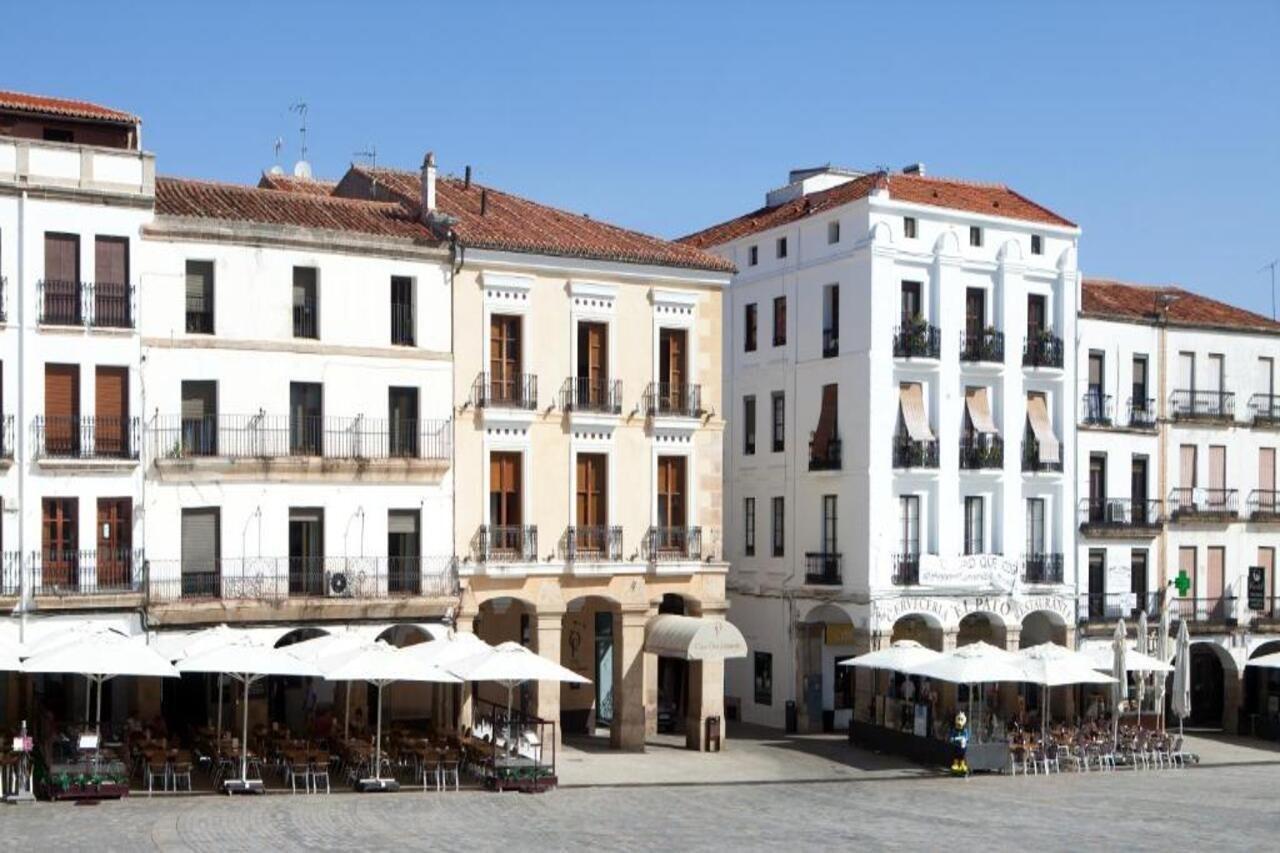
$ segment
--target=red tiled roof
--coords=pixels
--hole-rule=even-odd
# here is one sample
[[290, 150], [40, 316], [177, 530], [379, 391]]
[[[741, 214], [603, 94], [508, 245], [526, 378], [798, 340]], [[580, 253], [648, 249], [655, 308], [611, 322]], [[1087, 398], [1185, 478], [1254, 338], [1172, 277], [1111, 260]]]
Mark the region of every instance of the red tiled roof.
[[1180, 287], [1168, 285], [1142, 285], [1106, 279], [1084, 279], [1082, 283], [1081, 311], [1089, 315], [1137, 320], [1153, 323], [1158, 319], [1157, 300], [1160, 296], [1173, 297], [1166, 302], [1168, 323], [1175, 325], [1213, 327], [1273, 332], [1280, 332], [1280, 324], [1262, 315], [1193, 293]]
[[[437, 211], [456, 220], [453, 230], [461, 244], [470, 247], [730, 272], [735, 269], [728, 261], [687, 245], [680, 244], [616, 226], [582, 215], [570, 213], [472, 182], [468, 188], [462, 179], [442, 175], [437, 181]], [[348, 175], [376, 183], [380, 197], [396, 198], [415, 214], [420, 206], [420, 174], [382, 167], [354, 165]], [[485, 212], [481, 213], [482, 190], [486, 195]], [[337, 192], [344, 192], [343, 180]]]
[[157, 178], [155, 211], [159, 215], [256, 223], [351, 232], [405, 239], [424, 244], [439, 243], [429, 229], [397, 203], [357, 200], [262, 188], [162, 176]]
[[338, 182], [319, 179], [298, 177], [290, 175], [264, 172], [257, 186], [263, 189], [273, 189], [320, 196], [329, 196]]
[[83, 101], [50, 97], [7, 91], [0, 91], [0, 109], [21, 111], [39, 114], [61, 116], [117, 123], [135, 124], [141, 121], [138, 117], [126, 112]]
[[736, 218], [680, 238], [681, 242], [704, 249], [799, 220], [868, 196], [875, 189], [887, 189], [890, 198], [918, 204], [1073, 228], [1075, 224], [1003, 185], [977, 183], [945, 178], [874, 172], [853, 179], [842, 184], [770, 207], [766, 206]]

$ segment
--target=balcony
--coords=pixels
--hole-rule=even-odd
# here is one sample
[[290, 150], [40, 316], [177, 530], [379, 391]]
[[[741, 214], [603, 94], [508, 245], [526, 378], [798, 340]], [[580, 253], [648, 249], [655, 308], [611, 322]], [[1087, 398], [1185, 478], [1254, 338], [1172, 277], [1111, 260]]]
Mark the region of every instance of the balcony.
[[1155, 431], [1157, 425], [1157, 416], [1154, 398], [1130, 397], [1127, 403], [1127, 424], [1130, 429]]
[[496, 380], [487, 372], [481, 372], [473, 384], [473, 401], [478, 408], [503, 408], [530, 411], [536, 410], [538, 405], [537, 382], [537, 375], [525, 374]]
[[1052, 472], [1062, 472], [1063, 468], [1061, 443], [1059, 443], [1058, 451], [1055, 459], [1046, 460], [1041, 458], [1039, 442], [1033, 437], [1028, 436], [1023, 442], [1022, 463], [1022, 471], [1029, 473]]
[[0, 465], [8, 464], [13, 461], [15, 448], [14, 423], [15, 425], [14, 415], [4, 415], [0, 423]]
[[28, 594], [38, 598], [48, 598], [120, 596], [140, 593], [143, 588], [143, 560], [140, 552], [127, 549], [100, 549], [32, 552], [24, 562], [16, 551], [5, 554], [1, 595], [16, 596], [20, 594], [20, 572], [26, 572]]
[[188, 334], [214, 334], [214, 318], [212, 305], [202, 296], [188, 296], [186, 300], [185, 317], [185, 329]]
[[1170, 603], [1171, 614], [1176, 618], [1186, 621], [1189, 625], [1206, 624], [1232, 626], [1236, 625], [1236, 596], [1223, 596], [1208, 598], [1192, 598], [1174, 597]]
[[293, 338], [318, 339], [318, 312], [314, 304], [308, 303], [306, 304], [295, 304], [292, 308], [292, 318]]
[[135, 289], [130, 284], [105, 282], [86, 282], [55, 280], [39, 280], [37, 284], [38, 306], [38, 321], [41, 325], [62, 326], [83, 326], [87, 318], [89, 325], [95, 328], [134, 329], [132, 306]]
[[1088, 592], [1081, 595], [1078, 604], [1078, 614], [1080, 622], [1091, 622], [1095, 623], [1114, 622], [1120, 619], [1134, 620], [1144, 611], [1150, 620], [1158, 620], [1160, 609], [1160, 593], [1100, 593]]
[[1099, 390], [1090, 390], [1083, 395], [1081, 403], [1081, 424], [1087, 426], [1097, 426], [1108, 427], [1113, 424], [1113, 414], [1112, 395], [1104, 394]]
[[893, 571], [891, 579], [894, 586], [919, 586], [920, 570], [920, 555], [916, 553], [901, 553], [893, 555]]
[[449, 597], [458, 591], [455, 561], [447, 557], [400, 556], [396, 557], [323, 557], [307, 558], [285, 557], [149, 561], [150, 572], [146, 587], [149, 601], [156, 604], [203, 601], [279, 602], [291, 599], [326, 600], [339, 607], [345, 602], [420, 597]]
[[1059, 553], [1031, 553], [1023, 555], [1023, 582], [1030, 584], [1064, 584], [1063, 554]]
[[391, 307], [391, 343], [395, 346], [407, 346], [411, 347], [415, 345], [414, 313], [412, 304], [398, 303], [392, 302]]
[[1029, 330], [1027, 339], [1024, 345], [1022, 362], [1024, 367], [1035, 368], [1049, 368], [1062, 369], [1064, 362], [1064, 351], [1062, 339], [1054, 335], [1049, 330]]
[[939, 464], [938, 444], [937, 440], [929, 441], [915, 441], [908, 438], [899, 437], [894, 439], [893, 448], [893, 468], [898, 469], [923, 468], [928, 469], [937, 469]]
[[645, 557], [650, 563], [700, 561], [702, 557], [702, 532], [700, 527], [671, 527], [653, 526], [646, 531], [645, 542]]
[[90, 325], [97, 328], [130, 329], [134, 327], [132, 304], [134, 289], [130, 284], [98, 282], [88, 284], [86, 294], [91, 307]]
[[959, 448], [959, 467], [964, 470], [991, 470], [1003, 468], [1004, 459], [1002, 438], [997, 435], [976, 434], [961, 440]]
[[822, 358], [829, 358], [837, 357], [839, 354], [839, 340], [838, 331], [833, 329], [823, 329], [822, 334]]
[[419, 460], [447, 464], [451, 453], [451, 422], [447, 420], [377, 419], [362, 417], [296, 417], [260, 413], [253, 415], [212, 415], [190, 418], [174, 415], [157, 415], [149, 425], [151, 444], [158, 463], [205, 459], [238, 460], [262, 460], [311, 457], [328, 460], [368, 461], [373, 460]]
[[1005, 347], [1004, 333], [992, 329], [988, 329], [974, 334], [962, 333], [960, 347], [960, 361], [965, 362], [1001, 363], [1004, 361]]
[[697, 418], [703, 414], [701, 403], [701, 388], [699, 384], [682, 383], [678, 384], [653, 382], [648, 385], [644, 398], [645, 412], [648, 417], [664, 417]]
[[621, 526], [569, 526], [566, 530], [564, 540], [564, 556], [567, 563], [584, 562], [620, 562], [623, 557], [623, 535]]
[[809, 471], [836, 471], [842, 469], [842, 447], [841, 440], [837, 437], [833, 437], [827, 440], [825, 448], [820, 448], [816, 445], [812, 432], [809, 444]]
[[537, 525], [482, 525], [476, 535], [475, 552], [477, 561], [484, 564], [519, 563], [529, 563], [538, 561], [537, 532]]
[[40, 460], [135, 461], [139, 459], [139, 423], [137, 418], [125, 418], [61, 416], [37, 416], [33, 423], [35, 457]]
[[805, 584], [817, 586], [842, 586], [842, 555], [838, 553], [816, 552], [807, 552], [805, 556]]
[[893, 357], [898, 358], [923, 358], [936, 359], [940, 358], [941, 342], [941, 333], [939, 328], [922, 321], [909, 323], [895, 328], [893, 340]]
[[1121, 538], [1137, 536], [1150, 537], [1157, 535], [1162, 525], [1162, 502], [1157, 500], [1083, 498], [1079, 503], [1080, 531], [1094, 537], [1114, 536]]
[[1247, 500], [1247, 516], [1250, 521], [1271, 523], [1280, 522], [1280, 491], [1272, 490], [1254, 490], [1249, 493]]
[[1170, 521], [1175, 522], [1200, 521], [1231, 521], [1238, 518], [1238, 493], [1236, 489], [1214, 488], [1176, 488], [1171, 491], [1169, 499]]
[[1253, 394], [1249, 400], [1250, 418], [1251, 422], [1255, 427], [1270, 428], [1280, 427], [1280, 395], [1270, 394]]
[[1170, 413], [1173, 420], [1229, 423], [1235, 421], [1235, 396], [1233, 392], [1219, 391], [1174, 390], [1170, 398]]
[[580, 412], [600, 414], [620, 415], [622, 405], [622, 389], [621, 380], [592, 379], [585, 377], [568, 377], [562, 387], [560, 397], [561, 408], [567, 412]]
[[80, 281], [52, 280], [39, 280], [37, 284], [38, 306], [38, 322], [42, 325], [83, 326], [83, 304], [82, 293], [84, 286]]

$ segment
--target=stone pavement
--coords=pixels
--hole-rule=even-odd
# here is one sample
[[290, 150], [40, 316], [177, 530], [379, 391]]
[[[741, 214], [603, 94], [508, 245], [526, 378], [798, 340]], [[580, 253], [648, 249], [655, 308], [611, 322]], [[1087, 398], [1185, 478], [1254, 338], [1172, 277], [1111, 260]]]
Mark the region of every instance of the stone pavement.
[[1027, 778], [990, 776], [957, 781], [854, 750], [831, 738], [790, 738], [762, 735], [738, 738], [722, 756], [685, 754], [657, 744], [642, 756], [600, 755], [566, 748], [566, 760], [583, 759], [564, 789], [544, 795], [406, 792], [394, 795], [270, 796], [253, 798], [145, 796], [89, 807], [45, 803], [0, 809], [0, 845], [10, 849], [175, 850], [211, 851], [324, 849], [405, 850], [679, 849], [706, 850], [858, 846], [871, 849], [1014, 848], [1066, 850], [1123, 846], [1128, 849], [1275, 849], [1280, 830], [1275, 794], [1280, 776], [1280, 751], [1253, 743], [1227, 739], [1193, 739], [1206, 764], [1183, 771], [1093, 773]]

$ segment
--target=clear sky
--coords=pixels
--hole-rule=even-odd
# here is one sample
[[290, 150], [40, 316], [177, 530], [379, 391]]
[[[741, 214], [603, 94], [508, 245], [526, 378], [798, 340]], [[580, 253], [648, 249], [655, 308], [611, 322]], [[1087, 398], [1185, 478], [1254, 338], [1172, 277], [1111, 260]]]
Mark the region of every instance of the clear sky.
[[2, 15], [0, 87], [83, 98], [138, 112], [161, 173], [251, 182], [273, 162], [273, 141], [282, 136], [286, 168], [298, 157], [298, 120], [287, 108], [298, 99], [309, 103], [310, 158], [318, 177], [338, 177], [357, 152], [376, 146], [379, 164], [416, 168], [430, 148], [448, 173], [473, 165], [478, 181], [662, 236], [677, 236], [757, 207], [791, 167], [829, 162], [867, 168], [923, 161], [931, 174], [1003, 182], [1083, 225], [1081, 265], [1087, 274], [1179, 284], [1270, 314], [1270, 278], [1258, 268], [1280, 254], [1280, 2], [850, 2], [522, 2], [219, 2], [11, 3]]

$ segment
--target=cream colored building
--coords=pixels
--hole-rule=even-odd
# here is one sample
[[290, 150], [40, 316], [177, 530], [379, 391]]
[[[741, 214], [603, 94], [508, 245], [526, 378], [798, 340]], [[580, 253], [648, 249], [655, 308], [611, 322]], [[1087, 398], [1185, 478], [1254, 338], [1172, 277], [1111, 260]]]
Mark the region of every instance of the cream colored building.
[[[473, 183], [470, 179], [438, 178], [430, 157], [420, 174], [354, 166], [334, 192], [352, 198], [392, 198], [426, 211], [428, 225], [453, 237], [453, 275], [455, 544], [462, 595], [456, 625], [491, 642], [516, 640], [592, 679], [585, 687], [545, 686], [522, 696], [528, 714], [560, 723], [560, 731], [595, 733], [606, 723], [614, 747], [636, 749], [659, 727], [685, 731], [690, 747], [703, 747], [709, 717], [723, 719], [723, 659], [685, 660], [694, 631], [737, 635], [724, 620], [726, 570], [721, 544], [724, 411], [721, 396], [721, 295], [732, 267], [711, 255], [563, 212]], [[682, 637], [685, 647], [665, 648], [655, 635], [662, 624]], [[480, 691], [479, 701], [505, 701], [505, 693]], [[706, 621], [657, 619], [661, 614]], [[660, 647], [682, 657], [659, 656]]]

